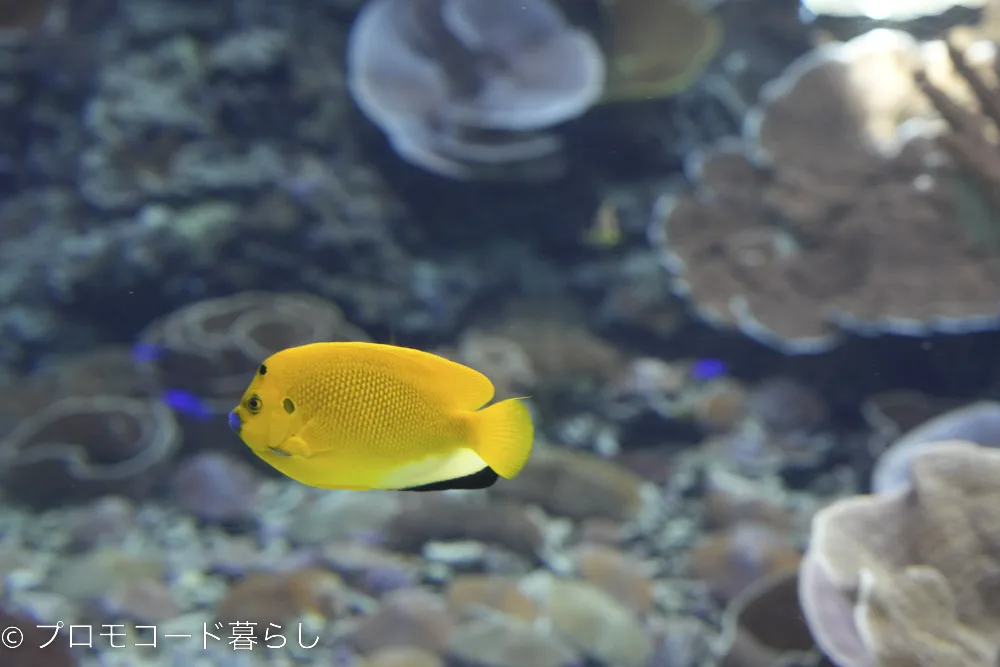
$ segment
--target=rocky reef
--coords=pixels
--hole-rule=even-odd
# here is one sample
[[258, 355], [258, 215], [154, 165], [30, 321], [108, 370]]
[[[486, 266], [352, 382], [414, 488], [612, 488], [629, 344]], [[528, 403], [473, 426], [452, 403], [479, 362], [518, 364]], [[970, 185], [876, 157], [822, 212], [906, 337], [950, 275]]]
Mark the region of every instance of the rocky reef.
[[[3, 667], [338, 665], [346, 667], [861, 667], [994, 665], [992, 470], [1000, 437], [996, 371], [1000, 366], [1000, 67], [996, 11], [989, 3], [889, 2], [877, 17], [856, 2], [777, 0], [326, 0], [315, 2], [150, 0], [0, 1], [0, 238], [0, 629]], [[375, 341], [425, 349], [483, 372], [500, 398], [526, 397], [536, 424], [536, 447], [523, 473], [485, 490], [423, 494], [315, 489], [279, 475], [233, 435], [225, 420], [263, 359], [281, 349], [318, 341]]]

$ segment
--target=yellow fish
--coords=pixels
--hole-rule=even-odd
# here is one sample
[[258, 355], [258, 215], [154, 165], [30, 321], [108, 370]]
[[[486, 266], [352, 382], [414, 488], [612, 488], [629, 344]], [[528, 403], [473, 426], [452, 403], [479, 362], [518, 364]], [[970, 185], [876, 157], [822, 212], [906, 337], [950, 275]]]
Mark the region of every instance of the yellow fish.
[[604, 202], [599, 207], [590, 226], [583, 231], [582, 239], [585, 244], [596, 247], [611, 248], [620, 244], [622, 239], [622, 233], [616, 206], [609, 202]]
[[500, 477], [511, 478], [519, 473], [529, 457], [533, 442], [533, 426], [529, 410], [520, 399], [509, 399], [486, 406], [494, 397], [494, 387], [487, 377], [468, 367], [423, 351], [391, 345], [362, 342], [324, 342], [285, 349], [264, 360], [237, 407], [229, 414], [229, 425], [255, 454], [284, 474], [304, 484], [322, 488], [415, 490], [419, 491], [489, 487]]

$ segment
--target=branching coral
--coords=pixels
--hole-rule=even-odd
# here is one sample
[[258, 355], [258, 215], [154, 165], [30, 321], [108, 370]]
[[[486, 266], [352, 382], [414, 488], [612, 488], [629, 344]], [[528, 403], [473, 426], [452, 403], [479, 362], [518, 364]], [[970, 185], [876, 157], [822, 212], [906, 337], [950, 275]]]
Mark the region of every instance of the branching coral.
[[997, 229], [995, 218], [1000, 212], [1000, 148], [995, 133], [1000, 126], [1000, 89], [997, 84], [1000, 62], [993, 53], [990, 78], [979, 72], [967, 56], [955, 46], [948, 44], [948, 56], [956, 72], [969, 86], [979, 107], [978, 112], [963, 104], [947, 91], [936, 85], [924, 70], [916, 73], [917, 83], [947, 122], [950, 130], [941, 134], [938, 139], [962, 170], [983, 189], [983, 196], [990, 204], [992, 213], [986, 223], [989, 228], [978, 230], [984, 241], [991, 242], [995, 249], [1000, 250], [1000, 233]]
[[728, 142], [689, 165], [690, 176], [698, 183], [695, 191], [663, 200], [649, 232], [673, 278], [675, 290], [687, 297], [705, 321], [732, 328], [790, 354], [810, 353], [831, 349], [844, 329], [865, 335], [884, 333], [920, 335], [936, 331], [961, 332], [995, 328], [1000, 318], [1000, 265], [989, 249], [975, 243], [955, 219], [961, 212], [940, 155], [920, 123], [931, 111], [913, 81], [912, 70], [924, 61], [916, 43], [905, 34], [878, 30], [843, 44], [826, 44], [789, 67], [785, 74], [762, 92], [763, 103], [747, 117], [743, 140]]
[[1000, 452], [963, 441], [947, 441], [930, 446], [911, 462], [910, 483], [888, 493], [840, 500], [817, 513], [813, 521], [811, 543], [801, 569], [799, 592], [806, 619], [820, 647], [841, 667], [993, 667], [1000, 658], [998, 626], [998, 553], [996, 507], [1000, 497]]

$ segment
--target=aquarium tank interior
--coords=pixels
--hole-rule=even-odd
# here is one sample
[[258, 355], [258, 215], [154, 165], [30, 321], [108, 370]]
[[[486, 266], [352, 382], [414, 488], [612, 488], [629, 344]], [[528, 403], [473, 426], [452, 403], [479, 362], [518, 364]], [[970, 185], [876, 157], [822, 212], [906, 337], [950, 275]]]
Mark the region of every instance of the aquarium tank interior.
[[1000, 0], [0, 0], [0, 667], [998, 667], [1000, 654]]

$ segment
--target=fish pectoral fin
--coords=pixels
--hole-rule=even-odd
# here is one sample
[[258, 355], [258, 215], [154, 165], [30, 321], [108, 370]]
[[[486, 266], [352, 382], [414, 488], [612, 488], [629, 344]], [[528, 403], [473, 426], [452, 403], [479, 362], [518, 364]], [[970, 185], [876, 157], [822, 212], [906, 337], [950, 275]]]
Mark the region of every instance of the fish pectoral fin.
[[290, 436], [285, 440], [275, 449], [277, 453], [287, 456], [293, 456], [308, 457], [311, 453], [311, 449], [304, 439], [298, 436]]
[[457, 478], [443, 480], [431, 483], [400, 489], [402, 491], [416, 491], [420, 492], [449, 490], [452, 489], [483, 489], [491, 486], [498, 480], [499, 475], [489, 467], [485, 467], [477, 472]]

